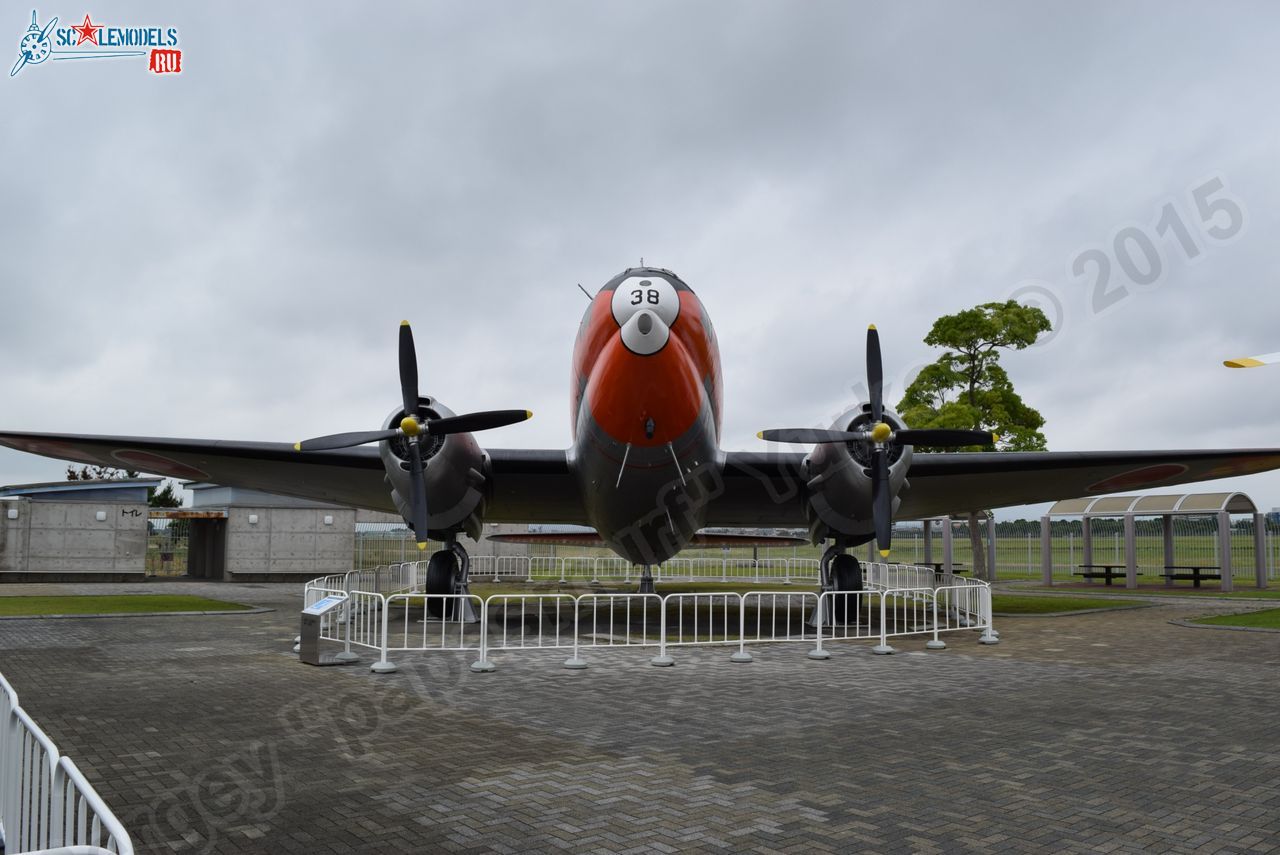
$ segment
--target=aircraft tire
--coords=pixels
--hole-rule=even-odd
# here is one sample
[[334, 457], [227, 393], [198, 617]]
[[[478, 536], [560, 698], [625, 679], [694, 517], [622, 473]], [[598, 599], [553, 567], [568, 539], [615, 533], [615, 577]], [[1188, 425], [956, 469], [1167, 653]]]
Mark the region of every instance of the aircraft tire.
[[436, 619], [452, 620], [457, 601], [443, 598], [438, 595], [454, 594], [454, 584], [458, 569], [457, 558], [451, 550], [440, 550], [433, 553], [428, 561], [425, 587], [427, 595], [426, 602], [427, 611]]
[[[838, 554], [831, 560], [830, 571], [835, 591], [840, 593], [862, 591], [862, 576], [860, 564], [854, 556], [846, 554]], [[858, 598], [851, 597], [835, 596], [832, 600], [834, 620], [839, 623], [846, 623], [845, 606], [852, 606], [855, 610]], [[856, 614], [849, 614], [849, 620], [856, 620]]]

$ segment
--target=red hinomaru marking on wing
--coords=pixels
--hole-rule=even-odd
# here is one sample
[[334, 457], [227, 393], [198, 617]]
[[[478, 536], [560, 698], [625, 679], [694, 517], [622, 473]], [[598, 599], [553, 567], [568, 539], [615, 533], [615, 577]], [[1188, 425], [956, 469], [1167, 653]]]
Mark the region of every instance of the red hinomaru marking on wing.
[[1091, 493], [1105, 493], [1132, 490], [1155, 485], [1179, 476], [1187, 472], [1190, 468], [1182, 464], [1165, 463], [1141, 468], [1110, 477], [1089, 486], [1086, 490]]

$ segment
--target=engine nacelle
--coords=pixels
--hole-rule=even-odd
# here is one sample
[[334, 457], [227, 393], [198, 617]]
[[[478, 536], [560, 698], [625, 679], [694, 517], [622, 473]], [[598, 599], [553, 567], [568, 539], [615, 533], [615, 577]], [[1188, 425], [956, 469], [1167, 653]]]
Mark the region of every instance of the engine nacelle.
[[[816, 542], [827, 535], [842, 535], [858, 543], [869, 541], [874, 533], [872, 504], [871, 453], [874, 446], [868, 440], [846, 443], [826, 443], [817, 445], [803, 463], [809, 497], [806, 511], [809, 521], [811, 538]], [[893, 510], [897, 510], [911, 460], [911, 447], [891, 444], [885, 448], [889, 458], [889, 487], [893, 496]], [[831, 429], [846, 431], [869, 430], [872, 425], [869, 403], [847, 410], [834, 423]], [[900, 416], [886, 409], [882, 419], [896, 431], [906, 427]]]
[[[485, 455], [471, 433], [459, 433], [440, 437], [427, 434], [421, 437], [421, 451], [424, 462], [429, 531], [438, 533], [461, 530], [477, 540], [480, 535], [485, 506]], [[386, 471], [386, 481], [397, 509], [406, 520], [411, 519], [408, 439], [400, 436], [379, 444], [380, 455]], [[420, 397], [418, 415], [427, 421], [456, 415], [434, 398]], [[396, 408], [386, 420], [384, 427], [389, 430], [399, 425], [405, 414], [402, 408]]]

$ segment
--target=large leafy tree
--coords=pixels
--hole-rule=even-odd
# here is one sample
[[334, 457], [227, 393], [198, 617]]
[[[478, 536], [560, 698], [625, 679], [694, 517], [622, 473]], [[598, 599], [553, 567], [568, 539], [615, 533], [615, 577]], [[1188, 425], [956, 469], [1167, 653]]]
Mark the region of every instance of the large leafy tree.
[[[1009, 301], [986, 303], [937, 320], [924, 340], [927, 345], [946, 348], [937, 360], [924, 368], [909, 386], [896, 409], [912, 428], [958, 428], [990, 431], [998, 436], [997, 445], [943, 450], [950, 451], [1044, 450], [1047, 442], [1040, 430], [1045, 421], [1038, 411], [1024, 403], [999, 361], [1005, 351], [1026, 349], [1052, 327], [1042, 310]], [[978, 512], [970, 512], [968, 523], [976, 578], [987, 578]]]

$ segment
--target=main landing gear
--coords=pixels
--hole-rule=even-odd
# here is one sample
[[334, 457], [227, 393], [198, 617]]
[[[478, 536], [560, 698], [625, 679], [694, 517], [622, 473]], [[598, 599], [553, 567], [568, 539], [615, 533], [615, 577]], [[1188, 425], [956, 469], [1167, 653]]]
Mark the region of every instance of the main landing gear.
[[817, 627], [825, 603], [831, 603], [831, 613], [822, 614], [822, 624], [847, 623], [846, 617], [856, 619], [859, 598], [852, 596], [840, 596], [840, 594], [852, 594], [863, 590], [863, 579], [861, 566], [855, 557], [844, 552], [847, 546], [836, 544], [827, 548], [820, 562], [820, 580], [821, 592], [834, 594], [826, 598], [820, 598], [819, 605], [810, 616], [809, 625]]
[[425, 581], [426, 607], [429, 614], [439, 620], [474, 623], [479, 621], [468, 587], [469, 557], [464, 547], [454, 541], [444, 548], [433, 553], [428, 561]]

